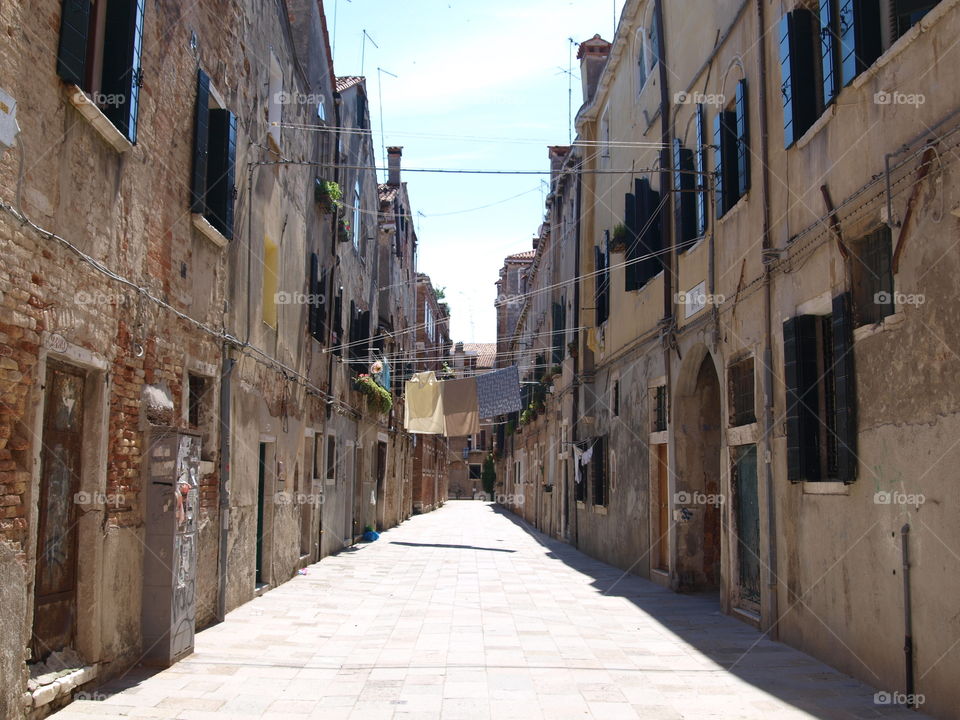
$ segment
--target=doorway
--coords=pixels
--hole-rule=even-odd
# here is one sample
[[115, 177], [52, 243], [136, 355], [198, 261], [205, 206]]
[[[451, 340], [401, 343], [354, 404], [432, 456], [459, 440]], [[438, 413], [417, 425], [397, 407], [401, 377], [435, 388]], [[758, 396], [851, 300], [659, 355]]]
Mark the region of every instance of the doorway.
[[43, 424], [43, 445], [41, 457], [39, 511], [39, 528], [35, 582], [34, 617], [30, 646], [32, 659], [43, 660], [51, 653], [74, 644], [77, 615], [77, 508], [82, 468], [84, 398], [86, 379], [83, 372], [70, 366], [49, 362], [46, 374], [46, 399]]
[[723, 500], [721, 493], [721, 400], [719, 378], [712, 358], [704, 346], [700, 346], [700, 353], [690, 353], [681, 371], [676, 404], [676, 493], [674, 498], [677, 517], [676, 581], [679, 589], [686, 591], [708, 591], [719, 590], [721, 579], [721, 507]]
[[665, 573], [669, 572], [669, 489], [667, 444], [658, 444], [651, 446], [654, 463], [653, 473], [654, 479], [652, 530], [652, 538], [654, 565], [655, 570]]
[[760, 521], [757, 474], [757, 455], [756, 444], [731, 448], [731, 453], [734, 460], [732, 470], [731, 486], [734, 506], [734, 530], [733, 537], [737, 547], [735, 555], [737, 566], [736, 574], [737, 584], [734, 600], [738, 607], [756, 613], [760, 612]]
[[258, 587], [265, 584], [264, 559], [264, 538], [265, 512], [267, 443], [261, 442], [259, 446], [258, 479], [257, 510], [256, 535], [256, 563], [255, 582]]

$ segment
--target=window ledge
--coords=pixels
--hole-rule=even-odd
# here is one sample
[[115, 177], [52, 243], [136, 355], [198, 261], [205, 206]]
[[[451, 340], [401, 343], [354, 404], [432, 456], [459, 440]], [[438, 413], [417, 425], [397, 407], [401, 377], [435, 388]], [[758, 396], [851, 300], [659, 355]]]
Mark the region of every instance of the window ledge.
[[854, 342], [857, 342], [877, 334], [895, 329], [904, 321], [905, 317], [902, 312], [897, 312], [888, 316], [881, 322], [862, 326], [854, 329]]
[[756, 443], [759, 432], [759, 428], [758, 424], [755, 420], [753, 423], [739, 426], [733, 426], [727, 429], [727, 442], [728, 446], [738, 446], [752, 444]]
[[118, 153], [122, 154], [132, 149], [133, 145], [113, 124], [89, 98], [83, 90], [75, 85], [71, 85], [68, 90], [71, 103], [106, 142]]
[[591, 507], [595, 514], [606, 516], [608, 513], [607, 506], [595, 505]]
[[722, 226], [724, 224], [734, 216], [737, 215], [746, 204], [749, 197], [749, 188], [747, 193], [740, 197], [733, 207], [728, 210], [723, 216], [717, 219], [717, 223]]
[[892, 45], [868, 68], [854, 79], [852, 83], [853, 87], [859, 89], [876, 77], [880, 70], [896, 58], [922, 34], [926, 32], [952, 9], [960, 0], [943, 0], [933, 8], [918, 22]]
[[668, 444], [668, 432], [664, 430], [665, 431], [659, 431], [651, 432], [649, 436], [649, 444]]
[[221, 248], [226, 247], [229, 243], [228, 239], [224, 236], [215, 228], [209, 222], [201, 213], [192, 213], [192, 221], [193, 225], [197, 230], [214, 244]]
[[804, 133], [795, 144], [795, 146], [799, 151], [806, 147], [826, 126], [836, 113], [837, 103], [836, 98], [823, 112], [820, 116]]
[[[577, 500], [576, 503], [576, 507], [579, 509], [585, 509], [585, 504], [583, 501]], [[585, 480], [581, 480], [582, 483]]]
[[814, 495], [840, 495], [849, 496], [850, 492], [850, 486], [840, 481], [823, 481], [815, 482], [803, 481], [802, 486], [803, 494]]

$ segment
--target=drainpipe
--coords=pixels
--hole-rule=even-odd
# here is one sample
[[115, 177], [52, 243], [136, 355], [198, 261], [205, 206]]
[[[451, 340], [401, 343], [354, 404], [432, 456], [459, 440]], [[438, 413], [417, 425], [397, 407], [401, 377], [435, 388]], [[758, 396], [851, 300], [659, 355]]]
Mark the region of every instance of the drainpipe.
[[231, 381], [236, 359], [229, 356], [229, 347], [223, 344], [223, 370], [221, 375], [219, 401], [220, 433], [219, 504], [220, 533], [219, 540], [217, 620], [221, 622], [225, 619], [226, 606], [228, 539], [230, 519], [229, 513], [230, 509], [229, 488], [231, 438]]
[[[577, 434], [579, 411], [579, 400], [581, 384], [580, 377], [580, 361], [583, 351], [579, 340], [582, 339], [580, 316], [580, 286], [582, 210], [582, 169], [578, 158], [576, 179], [575, 212], [576, 220], [574, 262], [574, 326], [577, 330], [578, 341], [577, 346], [578, 351], [573, 360], [572, 401], [572, 422], [570, 428], [570, 436], [571, 447], [577, 440]], [[578, 547], [578, 518], [575, 497], [575, 482], [567, 482], [566, 523], [566, 540]], [[576, 454], [571, 451], [574, 463], [578, 462]], [[573, 470], [575, 479], [577, 469], [575, 464]], [[572, 539], [570, 535], [571, 526], [573, 530]]]
[[905, 687], [908, 707], [915, 707], [914, 697], [914, 674], [912, 626], [912, 612], [910, 582], [909, 541], [910, 526], [908, 522], [901, 529], [903, 577], [904, 609], [904, 633]]
[[764, 474], [766, 499], [768, 552], [766, 594], [767, 614], [770, 638], [776, 640], [778, 636], [778, 602], [776, 512], [771, 446], [774, 422], [773, 390], [774, 384], [774, 375], [772, 366], [773, 306], [771, 282], [771, 251], [769, 183], [769, 137], [766, 84], [767, 76], [765, 30], [766, 26], [763, 0], [756, 0], [758, 44], [758, 99], [761, 135], [761, 186], [763, 217], [762, 237], [764, 306], [764, 345], [763, 354], [764, 376]]

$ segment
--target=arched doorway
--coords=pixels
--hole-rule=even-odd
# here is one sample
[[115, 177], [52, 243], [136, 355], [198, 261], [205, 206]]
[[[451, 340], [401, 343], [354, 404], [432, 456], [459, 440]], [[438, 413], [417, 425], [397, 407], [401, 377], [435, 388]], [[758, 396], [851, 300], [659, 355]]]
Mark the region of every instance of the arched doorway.
[[721, 407], [720, 382], [711, 356], [703, 345], [688, 355], [678, 381], [675, 411], [676, 492], [673, 498], [676, 529], [676, 581], [680, 590], [687, 591], [719, 590], [721, 579], [721, 508], [723, 501], [721, 490]]

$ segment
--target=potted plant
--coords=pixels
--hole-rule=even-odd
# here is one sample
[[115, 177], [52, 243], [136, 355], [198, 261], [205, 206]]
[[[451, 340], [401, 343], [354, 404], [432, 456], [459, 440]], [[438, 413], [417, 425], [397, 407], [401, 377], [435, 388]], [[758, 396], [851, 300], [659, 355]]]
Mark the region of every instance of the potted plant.
[[340, 206], [342, 195], [342, 190], [337, 182], [315, 178], [315, 202], [320, 206], [322, 211], [326, 213], [330, 213], [336, 208]]
[[349, 220], [343, 217], [339, 222], [338, 227], [338, 238], [340, 242], [350, 242], [352, 238], [351, 224]]
[[362, 394], [366, 395], [367, 399], [368, 407], [375, 412], [383, 414], [389, 413], [393, 405], [392, 395], [375, 380], [371, 375], [365, 374], [361, 374], [355, 378], [354, 383], [355, 389]]
[[614, 227], [610, 244], [611, 251], [616, 252], [625, 252], [627, 249], [629, 231], [626, 225], [621, 222]]

